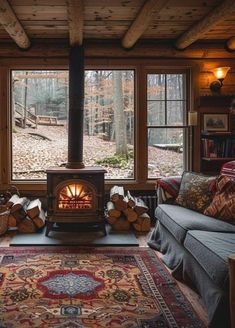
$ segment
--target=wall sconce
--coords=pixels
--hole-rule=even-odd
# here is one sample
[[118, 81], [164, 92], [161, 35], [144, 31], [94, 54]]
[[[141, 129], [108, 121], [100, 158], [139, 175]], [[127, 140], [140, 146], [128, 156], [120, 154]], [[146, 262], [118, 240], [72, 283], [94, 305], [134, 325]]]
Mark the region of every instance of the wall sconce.
[[227, 74], [230, 69], [230, 67], [219, 67], [211, 70], [211, 71], [217, 79], [217, 80], [212, 82], [210, 85], [210, 87], [211, 91], [215, 92], [219, 92], [223, 84], [223, 80], [224, 80]]
[[191, 126], [197, 126], [198, 118], [198, 113], [195, 111], [189, 111], [188, 114], [188, 125]]

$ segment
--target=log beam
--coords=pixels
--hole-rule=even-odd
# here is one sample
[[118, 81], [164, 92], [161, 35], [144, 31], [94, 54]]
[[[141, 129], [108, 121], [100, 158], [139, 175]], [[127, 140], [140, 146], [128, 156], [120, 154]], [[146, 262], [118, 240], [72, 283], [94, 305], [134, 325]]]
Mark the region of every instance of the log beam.
[[175, 45], [177, 49], [183, 50], [194, 42], [203, 37], [205, 33], [206, 33], [216, 26], [220, 22], [224, 20], [227, 16], [231, 16], [231, 15], [235, 9], [235, 1], [233, 0], [224, 0], [220, 5], [216, 7], [211, 11], [203, 18], [195, 24], [188, 30], [185, 32], [176, 40]]
[[228, 50], [233, 51], [235, 50], [235, 37], [231, 37], [226, 43], [226, 46]]
[[26, 33], [21, 24], [17, 18], [14, 12], [9, 4], [7, 0], [0, 0], [0, 22], [9, 35], [21, 49], [28, 49], [30, 46], [30, 41]]
[[67, 10], [68, 16], [69, 34], [70, 46], [78, 45], [82, 45], [83, 41], [83, 34], [84, 16], [83, 1], [81, 0], [67, 0]]
[[135, 19], [125, 34], [122, 40], [122, 46], [125, 48], [131, 48], [137, 41], [145, 31], [148, 27], [153, 18], [153, 16], [157, 10], [160, 11], [164, 5], [166, 5], [167, 1], [165, 0], [147, 0], [144, 4], [143, 6], [138, 13]]

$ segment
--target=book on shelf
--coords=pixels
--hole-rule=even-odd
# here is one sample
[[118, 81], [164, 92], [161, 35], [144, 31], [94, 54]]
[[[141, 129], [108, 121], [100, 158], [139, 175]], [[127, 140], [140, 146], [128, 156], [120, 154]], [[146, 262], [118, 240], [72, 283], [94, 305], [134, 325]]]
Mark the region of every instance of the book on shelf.
[[208, 158], [231, 158], [235, 157], [235, 138], [217, 139], [203, 138], [201, 139], [202, 143], [202, 156]]

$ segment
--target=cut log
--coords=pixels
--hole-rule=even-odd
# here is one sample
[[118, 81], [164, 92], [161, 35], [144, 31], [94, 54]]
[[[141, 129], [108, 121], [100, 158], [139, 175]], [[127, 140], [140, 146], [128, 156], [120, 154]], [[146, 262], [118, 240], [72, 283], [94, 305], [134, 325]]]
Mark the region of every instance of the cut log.
[[141, 232], [146, 232], [150, 231], [151, 225], [151, 220], [148, 214], [147, 213], [143, 213], [142, 215], [138, 217], [138, 218], [133, 224], [134, 227], [136, 231]]
[[26, 213], [24, 209], [22, 208], [21, 208], [16, 211], [12, 213], [10, 213], [13, 217], [14, 215], [15, 220], [16, 219], [18, 225], [26, 216]]
[[35, 230], [37, 230], [35, 225], [31, 219], [32, 218], [26, 217], [18, 224], [18, 231], [21, 233], [33, 233], [37, 231]]
[[124, 211], [127, 207], [128, 206], [125, 200], [123, 199], [119, 199], [113, 204], [115, 204], [115, 208], [120, 211]]
[[6, 204], [6, 206], [10, 208], [14, 203], [18, 203], [16, 202], [21, 198], [16, 194], [12, 195], [11, 197]]
[[126, 208], [123, 212], [124, 213], [126, 217], [129, 222], [133, 222], [137, 220], [138, 216], [138, 214], [131, 208], [130, 207]]
[[109, 216], [108, 215], [107, 220], [110, 225], [112, 225], [116, 222], [118, 218], [117, 217]]
[[27, 207], [29, 203], [30, 202], [28, 198], [24, 197], [21, 197], [16, 200], [11, 207], [10, 211], [11, 213], [15, 213], [17, 211], [21, 210], [22, 208], [26, 210]]
[[38, 199], [37, 199], [30, 201], [30, 202], [27, 207], [26, 211], [27, 215], [31, 218], [34, 218], [40, 215], [41, 209], [41, 201]]
[[119, 186], [113, 186], [110, 191], [110, 199], [114, 202], [115, 202], [120, 199], [123, 200], [124, 196], [124, 188]]
[[0, 235], [3, 235], [8, 229], [8, 223], [9, 217], [8, 213], [4, 212], [5, 213], [1, 213], [0, 218]]
[[127, 202], [129, 207], [133, 208], [135, 205], [135, 198], [131, 195], [129, 191], [127, 191], [127, 196], [126, 196], [127, 198]]
[[118, 218], [119, 216], [120, 218], [121, 212], [121, 211], [115, 208], [114, 203], [110, 201], [110, 202], [107, 203], [107, 209], [109, 216]]
[[122, 217], [117, 218], [117, 219], [113, 224], [112, 226], [113, 230], [120, 231], [128, 231], [130, 228], [130, 223], [126, 218], [121, 216]]
[[45, 213], [43, 209], [41, 209], [39, 215], [33, 218], [32, 219], [33, 222], [36, 227], [36, 228], [40, 229], [40, 228], [44, 227], [46, 218], [45, 217]]
[[148, 211], [148, 205], [147, 207], [143, 200], [139, 198], [135, 198], [135, 202], [136, 204], [134, 208], [134, 209], [138, 215], [139, 216]]
[[12, 228], [12, 227], [16, 227], [17, 225], [17, 221], [15, 217], [11, 214], [9, 214], [8, 222], [8, 226]]

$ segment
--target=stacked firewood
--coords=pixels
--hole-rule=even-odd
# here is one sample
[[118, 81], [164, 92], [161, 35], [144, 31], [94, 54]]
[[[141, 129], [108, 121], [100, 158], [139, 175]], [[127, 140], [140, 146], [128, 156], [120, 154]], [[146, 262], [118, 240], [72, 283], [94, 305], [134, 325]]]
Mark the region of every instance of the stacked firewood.
[[148, 214], [147, 215], [148, 208], [142, 199], [133, 197], [128, 190], [125, 196], [124, 188], [119, 186], [114, 186], [110, 192], [110, 200], [107, 204], [107, 220], [114, 230], [123, 231], [129, 230], [133, 227], [136, 231], [141, 232], [146, 232], [150, 230], [151, 220]]
[[11, 197], [5, 205], [8, 209], [7, 214], [8, 212], [8, 228], [17, 228], [20, 233], [32, 233], [43, 227], [45, 224], [45, 214], [42, 208], [40, 199], [30, 200], [25, 197], [20, 197], [16, 194], [11, 196]]

